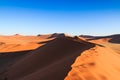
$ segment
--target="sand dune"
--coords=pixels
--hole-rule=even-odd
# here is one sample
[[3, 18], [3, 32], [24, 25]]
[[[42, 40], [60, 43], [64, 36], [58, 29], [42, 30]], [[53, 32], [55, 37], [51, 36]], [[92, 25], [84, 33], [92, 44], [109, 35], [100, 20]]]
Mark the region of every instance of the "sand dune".
[[3, 78], [5, 77], [3, 76], [4, 74], [10, 66], [14, 64], [14, 62], [15, 62], [20, 59], [24, 56], [29, 52], [32, 50], [27, 50], [29, 51], [23, 51], [13, 52], [9, 52], [1, 53], [0, 56], [0, 80], [5, 80]]
[[0, 53], [1, 51], [0, 58], [0, 80], [120, 80], [119, 73], [120, 75], [120, 66], [119, 64], [120, 60], [120, 55], [117, 53], [120, 53], [119, 44], [119, 43], [114, 41], [114, 43], [109, 41], [112, 40], [117, 39], [119, 35], [115, 36], [99, 37], [100, 38], [89, 39], [94, 37], [92, 36], [88, 36], [89, 38], [81, 37], [77, 37], [79, 36], [72, 37], [63, 33], [55, 33], [53, 34], [44, 35], [30, 36], [25, 36], [17, 34], [12, 36], [0, 36]]
[[16, 34], [18, 35], [8, 36], [0, 36], [0, 52], [13, 52], [18, 51], [31, 50], [35, 49], [41, 46], [42, 45], [44, 44], [39, 44], [40, 42], [47, 41], [51, 40], [53, 38], [49, 38], [48, 40], [48, 37], [52, 36], [50, 35], [33, 36], [24, 36], [20, 35]]
[[118, 45], [120, 42], [120, 34], [113, 34], [115, 35], [103, 36], [95, 36], [83, 35], [79, 36], [85, 38], [89, 41], [97, 42], [97, 43], [101, 42], [99, 43], [103, 42], [117, 43]]
[[43, 46], [32, 52], [31, 55], [25, 57], [19, 61], [14, 64], [14, 65], [10, 67], [7, 73], [7, 76], [9, 80], [18, 80], [16, 79], [25, 80], [63, 80], [67, 74], [70, 69], [71, 69], [71, 65], [74, 61], [78, 55], [80, 55], [81, 52], [94, 46], [95, 45], [84, 41], [78, 41], [72, 38], [68, 38], [64, 37], [62, 38], [57, 38]]
[[106, 47], [103, 47], [97, 46], [95, 47], [90, 49], [82, 53], [82, 55], [77, 58], [75, 62], [72, 66], [72, 70], [68, 73], [68, 76], [64, 79], [67, 80], [120, 80], [120, 75], [119, 77], [120, 72], [119, 67], [120, 69], [120, 63], [119, 65], [120, 59], [120, 55], [116, 53], [110, 49]]
[[97, 39], [87, 40], [90, 42], [100, 44], [105, 43], [109, 43], [109, 40], [111, 40], [111, 38], [99, 38], [101, 39]]
[[96, 44], [100, 44], [108, 47], [114, 50], [115, 52], [120, 53], [120, 35], [118, 34], [115, 35], [105, 36], [95, 38], [95, 37], [92, 39], [85, 40]]
[[47, 35], [35, 36], [25, 36], [17, 34], [15, 35], [9, 36], [5, 36], [1, 35], [0, 38], [0, 80], [1, 80], [2, 76], [1, 78], [1, 73], [2, 75], [5, 71], [6, 73], [6, 69], [13, 64], [15, 64], [13, 63], [20, 59], [29, 52], [45, 44], [46, 43], [41, 43], [47, 41], [54, 39], [53, 38], [49, 38], [48, 40], [48, 37], [52, 35]]

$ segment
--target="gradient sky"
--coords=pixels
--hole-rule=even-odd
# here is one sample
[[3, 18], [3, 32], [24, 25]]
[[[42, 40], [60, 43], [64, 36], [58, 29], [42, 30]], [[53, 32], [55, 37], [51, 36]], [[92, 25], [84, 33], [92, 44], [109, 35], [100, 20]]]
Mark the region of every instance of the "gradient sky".
[[32, 35], [52, 33], [57, 33], [55, 32], [62, 33], [66, 33], [74, 35], [79, 35], [83, 34], [90, 35], [101, 35], [116, 34], [120, 34], [120, 0], [0, 0], [0, 34], [2, 34], [9, 35], [19, 33], [17, 34]]

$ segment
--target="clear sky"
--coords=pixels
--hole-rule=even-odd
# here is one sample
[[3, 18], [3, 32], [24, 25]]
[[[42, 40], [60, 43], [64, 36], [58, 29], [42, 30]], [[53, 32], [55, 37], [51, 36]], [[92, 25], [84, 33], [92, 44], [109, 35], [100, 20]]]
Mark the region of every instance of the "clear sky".
[[115, 34], [119, 34], [120, 32], [120, 0], [0, 0], [0, 34], [2, 34], [9, 35], [19, 33], [17, 34], [34, 35], [41, 34], [54, 33], [58, 32], [59, 33], [64, 33], [80, 35], [82, 34], [91, 35], [102, 35]]

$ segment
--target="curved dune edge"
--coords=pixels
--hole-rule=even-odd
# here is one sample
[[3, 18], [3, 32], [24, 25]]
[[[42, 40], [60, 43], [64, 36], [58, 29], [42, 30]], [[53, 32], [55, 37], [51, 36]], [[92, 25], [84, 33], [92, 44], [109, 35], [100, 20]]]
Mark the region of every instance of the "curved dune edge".
[[72, 70], [70, 70], [70, 71], [65, 79], [66, 80], [120, 80], [120, 75], [119, 77], [120, 71], [120, 55], [116, 53], [112, 50], [106, 47], [103, 47], [97, 46], [95, 47], [85, 51], [80, 55], [82, 56], [77, 57], [77, 58], [72, 66]]

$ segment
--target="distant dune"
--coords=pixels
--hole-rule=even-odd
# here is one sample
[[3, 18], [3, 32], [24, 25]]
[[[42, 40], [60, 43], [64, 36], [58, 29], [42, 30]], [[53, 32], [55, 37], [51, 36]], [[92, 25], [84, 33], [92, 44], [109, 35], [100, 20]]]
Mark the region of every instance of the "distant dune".
[[16, 34], [17, 35], [9, 36], [0, 36], [0, 52], [13, 52], [18, 51], [31, 50], [35, 49], [44, 44], [38, 44], [41, 42], [50, 40], [53, 38], [49, 38], [48, 40], [48, 37], [52, 36], [50, 35], [33, 36], [24, 36]]
[[[118, 43], [119, 45], [120, 41], [120, 34], [113, 34], [115, 35], [103, 36], [96, 36], [84, 35], [80, 35], [80, 37], [85, 38], [89, 41], [92, 41], [90, 40], [95, 41], [105, 42], [106, 41], [107, 42], [114, 43]], [[100, 42], [98, 42], [98, 43], [99, 43]]]
[[93, 36], [90, 38], [86, 38], [87, 36], [81, 38], [85, 38], [86, 41], [91, 42], [97, 44], [99, 44], [109, 47], [115, 51], [115, 52], [120, 53], [120, 34], [113, 34], [115, 35], [105, 36]]
[[[17, 34], [12, 36], [0, 36], [0, 53], [1, 51], [0, 58], [0, 80], [120, 80], [119, 73], [120, 75], [120, 66], [119, 61], [120, 63], [120, 57], [119, 52], [120, 54], [120, 48], [119, 50], [120, 45], [118, 41], [116, 42], [120, 38], [118, 34], [116, 35], [97, 37], [87, 35], [86, 37], [85, 35], [79, 36], [70, 36], [63, 33], [56, 33], [52, 34], [44, 35], [39, 34], [36, 36], [25, 36]], [[116, 40], [112, 43], [111, 40]]]

